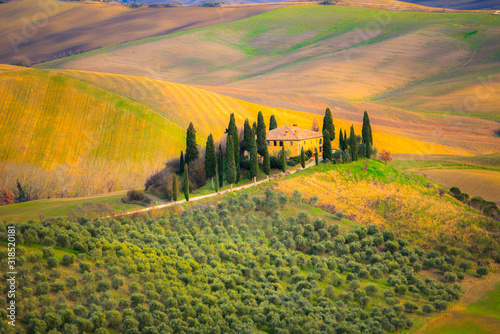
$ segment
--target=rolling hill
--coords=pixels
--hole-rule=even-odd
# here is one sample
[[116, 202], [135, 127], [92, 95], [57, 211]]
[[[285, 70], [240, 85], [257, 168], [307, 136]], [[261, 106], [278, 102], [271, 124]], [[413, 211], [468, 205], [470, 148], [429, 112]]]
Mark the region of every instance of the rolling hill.
[[[349, 100], [369, 99], [434, 78], [441, 78], [442, 88], [454, 92], [467, 87], [463, 85], [481, 85], [480, 79], [472, 77], [464, 83], [457, 79], [447, 82], [443, 79], [458, 69], [475, 73], [475, 67], [487, 67], [488, 74], [497, 75], [500, 71], [497, 42], [500, 37], [500, 16], [489, 13], [436, 13], [409, 11], [389, 11], [370, 8], [338, 6], [301, 5], [287, 7], [223, 25], [207, 27], [188, 32], [164, 36], [111, 47], [56, 61], [40, 64], [39, 68], [64, 68], [143, 76], [149, 76], [179, 83], [216, 86], [279, 93], [297, 93]], [[498, 94], [487, 101], [489, 107], [484, 111], [488, 113]], [[434, 110], [431, 99], [427, 110]], [[482, 104], [476, 113], [483, 113]]]
[[284, 5], [266, 5], [226, 8], [181, 7], [177, 8], [133, 8], [117, 3], [89, 2], [65, 2], [53, 0], [42, 1], [32, 0], [22, 0], [0, 4], [0, 63], [11, 64], [18, 59], [26, 63], [37, 63], [74, 54], [147, 37], [167, 34], [237, 20], [279, 8]]
[[[189, 86], [150, 79], [129, 76], [64, 70], [40, 70], [4, 65], [1, 67], [0, 84], [1, 117], [0, 132], [4, 135], [0, 147], [0, 158], [3, 163], [2, 182], [12, 184], [23, 170], [18, 165], [31, 165], [50, 171], [65, 166], [71, 170], [75, 178], [70, 184], [79, 184], [81, 189], [86, 189], [84, 195], [141, 185], [149, 173], [158, 168], [170, 157], [177, 156], [185, 147], [185, 131], [190, 121], [195, 124], [198, 142], [203, 146], [209, 133], [213, 133], [215, 138], [220, 138], [226, 128], [230, 113], [235, 113], [237, 125], [241, 126], [245, 118], [255, 121], [258, 111], [262, 111], [267, 121], [273, 113], [279, 124], [296, 124], [300, 127], [309, 128], [314, 118], [319, 119], [318, 115], [285, 109], [262, 106]], [[469, 150], [403, 137], [374, 126], [376, 146], [400, 153], [470, 154]], [[347, 129], [352, 122], [335, 120], [336, 126]], [[360, 123], [356, 122], [355, 129], [360, 134]], [[104, 179], [114, 179], [110, 186]]]

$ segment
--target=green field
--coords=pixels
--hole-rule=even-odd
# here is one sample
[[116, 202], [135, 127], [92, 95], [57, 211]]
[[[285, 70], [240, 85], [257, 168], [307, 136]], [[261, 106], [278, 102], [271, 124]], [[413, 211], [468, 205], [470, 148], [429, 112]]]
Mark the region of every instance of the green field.
[[132, 204], [126, 204], [120, 201], [125, 196], [125, 191], [106, 195], [102, 195], [94, 197], [84, 198], [56, 199], [46, 199], [3, 206], [0, 206], [0, 221], [17, 222], [24, 222], [30, 220], [36, 220], [48, 218], [67, 217], [70, 210], [75, 209], [80, 206], [90, 203], [97, 204], [103, 203], [109, 205], [110, 208], [116, 211], [125, 211], [137, 208], [141, 208], [141, 206]]
[[[486, 291], [479, 290], [479, 300], [472, 303], [464, 307], [459, 307], [454, 309], [445, 317], [442, 316], [431, 322], [418, 333], [431, 334], [490, 334], [498, 333], [500, 326], [500, 282], [497, 281], [493, 288]], [[479, 287], [484, 283], [478, 282]]]

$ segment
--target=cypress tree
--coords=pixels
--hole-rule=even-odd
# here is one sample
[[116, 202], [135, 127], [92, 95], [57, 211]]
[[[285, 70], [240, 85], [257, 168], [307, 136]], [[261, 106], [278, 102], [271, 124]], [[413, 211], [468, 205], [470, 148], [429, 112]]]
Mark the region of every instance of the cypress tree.
[[284, 147], [285, 146], [282, 146], [281, 155], [282, 168], [282, 172], [286, 172], [287, 164], [286, 153]]
[[224, 160], [222, 148], [222, 144], [219, 145], [218, 165], [218, 170], [219, 186], [222, 187], [223, 185], [223, 180], [224, 164]]
[[319, 164], [319, 155], [317, 150], [316, 149], [314, 154], [315, 156], [315, 165], [318, 166]]
[[256, 142], [254, 138], [252, 137], [250, 155], [250, 175], [251, 179], [254, 179], [258, 174], [259, 167], [258, 160], [258, 154]]
[[192, 161], [196, 160], [198, 158], [199, 154], [196, 141], [196, 130], [195, 130], [192, 122], [190, 122], [187, 132], [186, 142], [186, 146], [185, 163], [188, 164]]
[[331, 112], [329, 108], [327, 108], [325, 112], [325, 115], [323, 121], [323, 126], [322, 130], [323, 134], [327, 129], [330, 135], [330, 141], [333, 141], [335, 138], [335, 129]]
[[210, 134], [207, 139], [205, 154], [205, 169], [207, 177], [211, 178], [212, 182], [212, 188], [213, 186], [213, 177], [215, 176], [216, 168], [217, 161], [216, 160], [215, 146], [212, 134]]
[[189, 175], [188, 166], [186, 163], [184, 170], [184, 193], [186, 201], [189, 201]]
[[180, 160], [179, 168], [179, 172], [180, 174], [184, 173], [184, 166], [185, 164], [183, 151], [181, 151]]
[[269, 151], [268, 150], [266, 146], [266, 149], [264, 153], [263, 164], [263, 170], [265, 174], [269, 176], [271, 172], [270, 163]]
[[174, 174], [172, 178], [173, 179], [172, 190], [173, 197], [173, 201], [177, 201], [178, 199], [178, 186], [177, 175]]
[[257, 127], [257, 144], [258, 154], [262, 156], [264, 156], [266, 148], [267, 148], [266, 133], [266, 127], [262, 112], [260, 110], [258, 114]]
[[239, 161], [240, 153], [240, 148], [239, 135], [238, 130], [236, 125], [234, 113], [233, 112], [230, 116], [230, 122], [228, 126], [228, 138], [232, 136], [232, 145], [230, 145], [226, 144], [226, 159], [228, 159], [228, 147], [232, 147], [233, 149], [233, 157], [236, 174], [236, 178], [234, 181], [238, 182], [239, 180], [239, 171], [240, 159]]
[[257, 134], [257, 122], [254, 122], [252, 125], [252, 131], [255, 137]]
[[218, 166], [216, 163], [215, 176], [215, 192], [218, 193], [219, 191], [219, 179]]
[[300, 160], [302, 168], [305, 168], [305, 154], [304, 149], [302, 146], [301, 151]]
[[277, 128], [278, 126], [277, 121], [274, 115], [271, 115], [270, 119], [269, 130], [270, 131]]
[[231, 189], [232, 189], [232, 185], [236, 180], [236, 169], [234, 155], [234, 150], [231, 149], [231, 147], [234, 147], [234, 141], [232, 136], [228, 134], [226, 148], [227, 146], [226, 153], [226, 173], [227, 183], [231, 185]]
[[358, 159], [358, 152], [357, 141], [353, 126], [351, 126], [349, 141], [349, 152], [351, 156], [352, 161], [357, 161]]
[[328, 130], [324, 130], [323, 133], [323, 158], [326, 163], [326, 159], [328, 159], [331, 163], [332, 159], [332, 150], [331, 145], [330, 134]]
[[339, 134], [339, 149], [341, 150], [345, 149], [343, 148], [344, 146], [344, 141], [343, 136], [342, 129], [340, 129]]
[[365, 110], [363, 119], [362, 138], [362, 142], [365, 144], [366, 148], [366, 157], [369, 159], [371, 155], [371, 152], [373, 144], [372, 131], [369, 117], [367, 112]]
[[246, 119], [244, 125], [244, 149], [249, 152], [251, 151], [252, 145], [252, 137], [254, 142], [255, 142], [255, 133], [254, 135], [248, 119]]

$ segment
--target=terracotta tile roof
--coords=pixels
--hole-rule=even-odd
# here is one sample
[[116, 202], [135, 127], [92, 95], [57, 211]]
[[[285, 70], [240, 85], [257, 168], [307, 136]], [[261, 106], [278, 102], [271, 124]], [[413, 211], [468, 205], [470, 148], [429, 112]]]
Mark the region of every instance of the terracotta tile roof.
[[291, 140], [289, 141], [298, 140], [302, 140], [315, 138], [322, 137], [322, 133], [317, 132], [303, 129], [299, 128], [295, 126], [291, 127], [285, 126], [280, 127], [267, 132], [267, 140]]

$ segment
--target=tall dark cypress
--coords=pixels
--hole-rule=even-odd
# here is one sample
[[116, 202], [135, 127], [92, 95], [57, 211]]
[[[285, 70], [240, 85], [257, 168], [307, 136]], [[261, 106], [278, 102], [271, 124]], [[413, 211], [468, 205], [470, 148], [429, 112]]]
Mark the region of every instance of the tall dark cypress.
[[196, 141], [196, 131], [192, 122], [190, 122], [187, 132], [186, 142], [186, 146], [185, 163], [188, 164], [192, 161], [196, 160], [198, 158], [199, 154]]
[[240, 148], [239, 133], [236, 124], [234, 113], [230, 114], [230, 122], [228, 126], [228, 138], [232, 136], [232, 145], [226, 144], [226, 159], [228, 159], [228, 147], [233, 147], [233, 157], [236, 175], [235, 183], [239, 181], [240, 159]]
[[266, 148], [267, 148], [266, 133], [266, 127], [263, 115], [261, 111], [260, 110], [258, 114], [257, 127], [257, 142], [258, 154], [262, 156], [264, 156]]
[[369, 117], [367, 112], [365, 110], [363, 120], [362, 137], [362, 141], [365, 145], [366, 147], [366, 157], [369, 158], [371, 157], [371, 153], [373, 144], [372, 131]]
[[252, 147], [252, 139], [253, 137], [253, 142], [255, 142], [255, 135], [253, 132], [248, 119], [246, 119], [244, 125], [244, 149], [248, 152], [250, 152]]
[[252, 131], [254, 135], [257, 135], [257, 122], [254, 122], [252, 125]]
[[300, 160], [302, 168], [305, 168], [305, 154], [304, 149], [302, 146], [301, 151]]
[[270, 163], [270, 159], [269, 152], [267, 148], [266, 146], [266, 148], [263, 159], [263, 170], [265, 174], [269, 176], [271, 172]]
[[236, 181], [236, 169], [234, 155], [234, 148], [232, 151], [231, 147], [234, 147], [234, 141], [232, 136], [228, 134], [227, 138], [226, 151], [226, 173], [227, 183], [231, 185]]
[[342, 129], [340, 129], [339, 134], [339, 148], [340, 150], [344, 150], [344, 141], [343, 136]]
[[179, 172], [180, 174], [184, 173], [184, 166], [185, 164], [183, 151], [181, 151], [180, 157]]
[[346, 130], [344, 130], [344, 150], [348, 149], [348, 138], [346, 134]]
[[287, 164], [286, 153], [284, 147], [285, 146], [282, 146], [281, 155], [282, 172], [286, 172]]
[[212, 187], [213, 185], [213, 177], [215, 176], [216, 172], [216, 166], [217, 162], [216, 159], [215, 146], [212, 134], [210, 134], [207, 139], [205, 154], [205, 170], [207, 177], [211, 178], [212, 180]]
[[270, 120], [269, 127], [269, 131], [270, 131], [277, 128], [278, 126], [277, 121], [274, 115], [271, 115]]
[[177, 176], [175, 173], [172, 178], [172, 183], [173, 181], [172, 188], [172, 193], [173, 201], [177, 201], [178, 199], [179, 192], [178, 191], [178, 185]]
[[189, 201], [189, 173], [188, 166], [186, 163], [184, 170], [184, 193], [186, 201]]
[[319, 155], [317, 150], [316, 149], [314, 153], [315, 157], [315, 165], [318, 166], [319, 164]]
[[331, 145], [330, 134], [328, 130], [324, 130], [323, 133], [323, 158], [326, 163], [326, 159], [331, 162], [332, 160], [332, 150]]
[[357, 139], [354, 131], [354, 127], [352, 125], [351, 127], [349, 141], [349, 152], [351, 156], [352, 161], [357, 161], [358, 159], [358, 154]]
[[223, 187], [223, 183], [224, 165], [224, 160], [222, 148], [222, 144], [219, 145], [218, 160], [218, 170], [219, 186], [222, 187]]
[[219, 179], [218, 166], [216, 163], [215, 176], [215, 183], [214, 181], [215, 188], [215, 192], [218, 193], [219, 191]]
[[256, 143], [255, 139], [251, 136], [251, 141], [250, 146], [251, 144], [250, 155], [250, 175], [251, 179], [252, 179], [258, 175], [259, 166], [258, 161], [258, 152]]
[[325, 130], [329, 130], [328, 131], [330, 135], [330, 141], [333, 141], [335, 138], [335, 129], [331, 112], [329, 108], [327, 108], [325, 112], [325, 115], [323, 121], [323, 125], [322, 132], [324, 133]]

